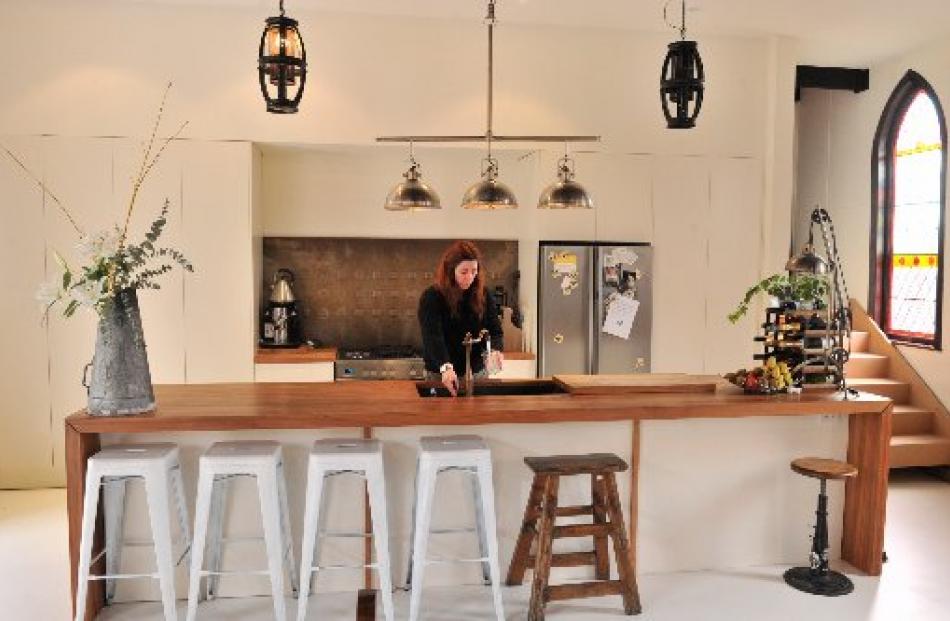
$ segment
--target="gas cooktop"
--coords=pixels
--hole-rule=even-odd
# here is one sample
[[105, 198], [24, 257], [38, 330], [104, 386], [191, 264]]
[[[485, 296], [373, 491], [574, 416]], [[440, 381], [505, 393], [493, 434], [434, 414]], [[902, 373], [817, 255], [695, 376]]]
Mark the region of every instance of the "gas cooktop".
[[409, 358], [417, 358], [421, 357], [421, 353], [412, 346], [404, 345], [386, 345], [368, 348], [341, 348], [338, 353], [338, 358], [342, 360], [385, 360]]
[[398, 345], [387, 345], [369, 348], [341, 348], [338, 352], [338, 358], [335, 364], [335, 379], [373, 380], [390, 379], [424, 379], [425, 375], [424, 363], [420, 352], [412, 346]]

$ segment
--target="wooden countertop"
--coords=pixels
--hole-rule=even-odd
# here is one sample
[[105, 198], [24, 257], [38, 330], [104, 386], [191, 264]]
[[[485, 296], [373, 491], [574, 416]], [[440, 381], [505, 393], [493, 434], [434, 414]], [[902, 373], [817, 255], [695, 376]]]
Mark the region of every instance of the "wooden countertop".
[[314, 348], [305, 345], [295, 348], [257, 348], [254, 360], [255, 364], [290, 364], [324, 362], [334, 362], [337, 357], [337, 347]]
[[[886, 398], [866, 393], [845, 401], [838, 393], [808, 392], [798, 395], [753, 396], [731, 386], [721, 386], [716, 392], [704, 394], [671, 394], [484, 396], [469, 398], [421, 398], [413, 381], [377, 381], [373, 382], [156, 385], [157, 410], [149, 414], [123, 417], [92, 417], [82, 411], [67, 418], [67, 424], [79, 433], [122, 433], [163, 431], [269, 429], [304, 429], [362, 427], [391, 427], [421, 425], [465, 425], [694, 418], [716, 418], [829, 414], [882, 414], [892, 402]], [[492, 380], [501, 383], [519, 383], [527, 380]]]
[[[296, 348], [256, 348], [254, 364], [301, 364], [321, 362], [334, 362], [337, 358], [338, 347], [331, 347], [315, 348], [304, 345]], [[509, 360], [534, 360], [536, 356], [531, 352], [504, 351], [504, 357]]]

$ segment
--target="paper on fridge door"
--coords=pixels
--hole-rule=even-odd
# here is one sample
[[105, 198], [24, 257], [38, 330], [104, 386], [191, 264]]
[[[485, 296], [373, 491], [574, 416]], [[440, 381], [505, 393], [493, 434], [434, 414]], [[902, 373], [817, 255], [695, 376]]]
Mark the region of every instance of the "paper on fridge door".
[[606, 317], [602, 329], [604, 333], [624, 339], [629, 339], [633, 324], [640, 304], [639, 301], [628, 296], [621, 295], [614, 297], [608, 306]]

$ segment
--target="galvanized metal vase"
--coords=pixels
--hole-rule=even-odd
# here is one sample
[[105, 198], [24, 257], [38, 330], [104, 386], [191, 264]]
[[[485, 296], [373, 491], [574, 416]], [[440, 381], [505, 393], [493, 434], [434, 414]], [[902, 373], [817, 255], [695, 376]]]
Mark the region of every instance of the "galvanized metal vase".
[[155, 405], [136, 289], [124, 289], [103, 310], [99, 322], [90, 383], [86, 384], [88, 392], [88, 414], [99, 416], [114, 416], [144, 413], [154, 409]]

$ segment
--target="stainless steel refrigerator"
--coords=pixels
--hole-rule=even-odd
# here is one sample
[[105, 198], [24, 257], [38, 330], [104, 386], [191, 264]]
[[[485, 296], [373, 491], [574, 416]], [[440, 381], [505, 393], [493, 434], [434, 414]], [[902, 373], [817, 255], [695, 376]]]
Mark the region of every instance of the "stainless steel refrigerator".
[[541, 241], [539, 248], [538, 295], [539, 299], [538, 344], [538, 375], [545, 376], [560, 374], [606, 374], [645, 373], [650, 371], [652, 316], [652, 247], [645, 243]]

